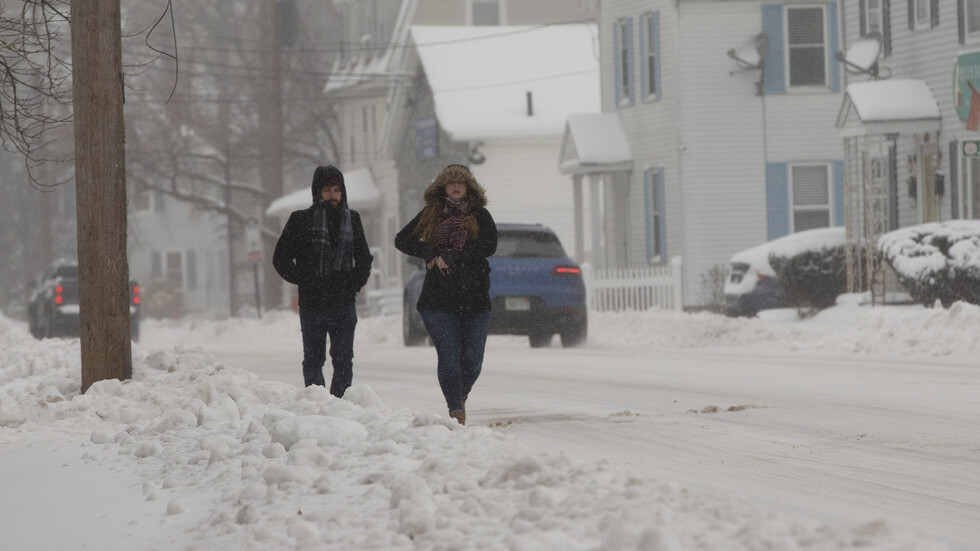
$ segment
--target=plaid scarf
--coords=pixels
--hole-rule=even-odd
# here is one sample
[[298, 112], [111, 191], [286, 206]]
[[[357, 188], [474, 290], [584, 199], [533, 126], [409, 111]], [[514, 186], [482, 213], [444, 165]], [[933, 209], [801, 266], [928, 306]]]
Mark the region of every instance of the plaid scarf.
[[463, 218], [469, 204], [466, 199], [456, 202], [447, 196], [441, 219], [434, 233], [432, 243], [437, 252], [442, 252], [450, 250], [461, 250], [465, 244], [468, 236], [467, 230], [463, 226]]
[[333, 208], [319, 201], [314, 208], [314, 214], [312, 224], [313, 242], [319, 253], [319, 275], [324, 275], [328, 270], [339, 271], [351, 271], [353, 262], [353, 233], [349, 208], [344, 205], [340, 207], [340, 219], [336, 249], [331, 245], [331, 241], [327, 209]]

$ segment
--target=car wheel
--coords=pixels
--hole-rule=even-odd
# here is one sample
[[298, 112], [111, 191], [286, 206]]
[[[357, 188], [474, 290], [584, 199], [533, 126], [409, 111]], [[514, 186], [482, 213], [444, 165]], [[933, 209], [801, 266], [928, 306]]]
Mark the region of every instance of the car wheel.
[[587, 315], [583, 315], [582, 319], [575, 322], [563, 329], [560, 333], [560, 339], [563, 347], [572, 347], [580, 345], [584, 343], [587, 337], [588, 322], [587, 321]]
[[546, 333], [536, 332], [529, 335], [529, 341], [530, 347], [534, 348], [538, 348], [545, 347], [550, 345], [552, 339], [553, 333], [548, 332]]
[[419, 328], [414, 325], [411, 318], [410, 305], [406, 302], [403, 306], [403, 317], [402, 322], [403, 340], [404, 346], [418, 346], [424, 344], [427, 334], [424, 329]]

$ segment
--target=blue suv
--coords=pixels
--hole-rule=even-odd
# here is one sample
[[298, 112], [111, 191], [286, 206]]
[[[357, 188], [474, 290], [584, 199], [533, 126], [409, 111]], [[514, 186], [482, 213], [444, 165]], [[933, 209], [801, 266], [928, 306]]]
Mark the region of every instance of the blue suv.
[[[490, 295], [492, 306], [489, 333], [495, 334], [527, 335], [531, 347], [541, 347], [549, 345], [554, 334], [558, 333], [562, 345], [566, 347], [579, 345], [586, 340], [588, 327], [585, 287], [580, 268], [565, 252], [556, 234], [550, 229], [539, 224], [498, 224], [498, 246], [495, 255], [489, 258], [490, 271]], [[426, 270], [420, 266], [406, 281], [404, 290], [403, 319], [403, 339], [406, 346], [421, 345], [426, 339], [427, 333], [416, 307]]]

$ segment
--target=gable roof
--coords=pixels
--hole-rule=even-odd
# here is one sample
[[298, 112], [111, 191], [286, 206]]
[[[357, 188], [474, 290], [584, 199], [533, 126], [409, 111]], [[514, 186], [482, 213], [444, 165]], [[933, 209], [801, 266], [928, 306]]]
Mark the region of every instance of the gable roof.
[[[344, 172], [344, 181], [347, 194], [348, 206], [352, 209], [360, 211], [378, 208], [381, 202], [381, 196], [369, 169], [365, 168]], [[308, 208], [312, 205], [311, 188], [307, 187], [287, 194], [275, 200], [267, 207], [265, 214], [269, 216], [288, 217], [291, 212]]]
[[937, 102], [929, 86], [925, 81], [909, 79], [897, 79], [854, 83], [847, 86], [845, 97], [838, 116], [837, 125], [843, 137], [847, 137], [893, 133], [913, 133], [939, 130], [941, 121], [941, 112]]
[[458, 141], [506, 137], [560, 137], [567, 117], [574, 113], [597, 113], [601, 110], [597, 30], [594, 24], [564, 24], [543, 26], [412, 26], [411, 34], [424, 71], [434, 95], [436, 115], [443, 129]]
[[564, 174], [579, 174], [593, 172], [606, 172], [622, 170], [629, 170], [632, 165], [632, 158], [628, 139], [617, 112], [574, 114], [568, 118], [560, 154], [559, 169]]

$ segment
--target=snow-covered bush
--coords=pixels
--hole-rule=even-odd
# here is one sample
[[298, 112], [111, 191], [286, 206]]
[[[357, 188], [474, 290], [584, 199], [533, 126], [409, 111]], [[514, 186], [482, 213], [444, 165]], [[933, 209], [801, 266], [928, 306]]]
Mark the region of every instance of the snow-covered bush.
[[878, 247], [886, 262], [893, 268], [900, 282], [916, 301], [928, 306], [938, 300], [946, 307], [959, 300], [980, 305], [980, 220], [956, 220], [947, 222], [917, 225], [889, 232], [880, 238]]
[[843, 227], [833, 227], [791, 234], [794, 239], [775, 244], [769, 252], [769, 262], [785, 290], [789, 307], [823, 309], [834, 305], [837, 296], [846, 291], [846, 269], [845, 232]]

